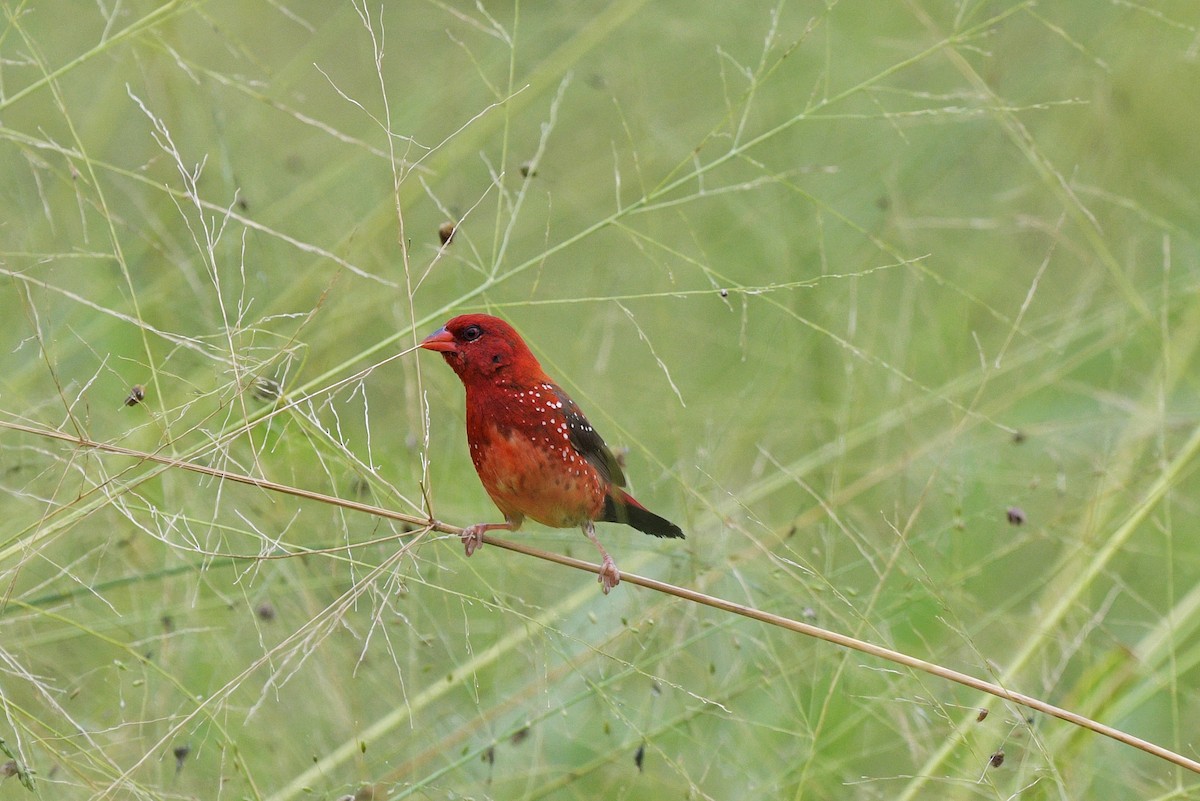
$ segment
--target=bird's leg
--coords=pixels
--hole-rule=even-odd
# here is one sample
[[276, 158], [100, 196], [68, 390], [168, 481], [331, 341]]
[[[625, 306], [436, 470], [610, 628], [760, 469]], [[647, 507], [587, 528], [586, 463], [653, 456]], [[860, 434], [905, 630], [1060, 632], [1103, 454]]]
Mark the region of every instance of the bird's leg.
[[469, 526], [463, 529], [460, 536], [465, 548], [466, 556], [470, 557], [483, 543], [483, 535], [490, 530], [506, 530], [515, 531], [520, 525], [521, 521], [507, 520], [503, 523], [480, 523]]
[[620, 574], [613, 560], [601, 544], [595, 534], [593, 523], [589, 520], [584, 523], [582, 527], [584, 533], [599, 550], [602, 557], [601, 567], [598, 580], [602, 585], [602, 591], [606, 594], [620, 582]]

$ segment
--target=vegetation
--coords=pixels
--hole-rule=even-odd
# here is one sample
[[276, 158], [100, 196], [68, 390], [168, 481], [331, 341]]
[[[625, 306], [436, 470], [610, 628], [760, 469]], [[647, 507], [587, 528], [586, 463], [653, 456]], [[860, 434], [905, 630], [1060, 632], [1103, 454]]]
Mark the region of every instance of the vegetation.
[[[414, 345], [453, 314], [482, 310], [510, 319], [624, 460], [637, 497], [688, 532], [677, 542], [602, 524], [599, 534], [623, 570], [867, 641], [1022, 692], [1195, 759], [1200, 643], [1200, 386], [1200, 148], [1200, 8], [1188, 0], [728, 3], [199, 2], [4, 0], [0, 43], [0, 471], [0, 704], [5, 796], [55, 799], [312, 798], [1170, 799], [1196, 796], [1197, 774], [1141, 750], [939, 677], [629, 581], [604, 598], [590, 573], [489, 545], [467, 560], [452, 528], [496, 517], [465, 452], [462, 387], [443, 363]], [[595, 552], [579, 532], [531, 525], [506, 540], [592, 562]]]

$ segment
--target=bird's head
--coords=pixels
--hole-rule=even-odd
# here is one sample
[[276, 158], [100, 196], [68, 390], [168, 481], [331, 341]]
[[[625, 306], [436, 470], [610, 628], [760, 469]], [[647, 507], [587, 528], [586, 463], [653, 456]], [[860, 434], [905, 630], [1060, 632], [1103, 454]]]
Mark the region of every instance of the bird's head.
[[470, 314], [456, 317], [447, 322], [445, 326], [424, 339], [419, 347], [439, 352], [465, 384], [481, 380], [493, 382], [503, 378], [542, 375], [541, 367], [521, 337], [509, 324], [497, 317], [480, 314]]

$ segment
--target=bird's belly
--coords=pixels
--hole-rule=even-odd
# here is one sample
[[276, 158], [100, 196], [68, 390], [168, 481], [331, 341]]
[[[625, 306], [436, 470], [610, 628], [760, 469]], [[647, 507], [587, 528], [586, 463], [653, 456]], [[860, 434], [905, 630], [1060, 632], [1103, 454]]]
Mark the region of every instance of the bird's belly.
[[501, 512], [511, 519], [524, 516], [551, 527], [572, 527], [597, 518], [603, 507], [605, 488], [603, 480], [592, 466], [572, 450], [553, 444], [549, 439], [535, 440], [512, 430], [504, 433], [492, 428], [488, 435], [471, 444], [472, 457], [482, 484]]

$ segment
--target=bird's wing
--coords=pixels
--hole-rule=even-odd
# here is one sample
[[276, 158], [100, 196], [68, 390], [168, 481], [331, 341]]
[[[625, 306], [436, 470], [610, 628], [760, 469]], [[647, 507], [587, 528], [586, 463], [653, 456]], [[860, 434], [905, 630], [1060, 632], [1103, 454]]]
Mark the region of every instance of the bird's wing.
[[567, 426], [569, 442], [578, 453], [599, 472], [603, 479], [614, 486], [624, 487], [626, 482], [621, 466], [601, 437], [590, 424], [582, 412], [565, 391], [555, 384], [553, 391], [557, 399], [563, 405], [561, 409]]

